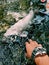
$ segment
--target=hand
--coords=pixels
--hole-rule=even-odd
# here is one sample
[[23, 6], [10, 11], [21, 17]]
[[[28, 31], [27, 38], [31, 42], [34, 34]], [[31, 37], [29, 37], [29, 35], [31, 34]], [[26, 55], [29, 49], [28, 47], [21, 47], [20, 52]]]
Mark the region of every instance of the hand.
[[39, 44], [35, 41], [32, 41], [30, 38], [29, 42], [26, 42], [26, 49], [27, 53], [25, 54], [27, 58], [31, 58], [33, 50], [36, 48], [34, 47], [41, 46], [41, 44]]

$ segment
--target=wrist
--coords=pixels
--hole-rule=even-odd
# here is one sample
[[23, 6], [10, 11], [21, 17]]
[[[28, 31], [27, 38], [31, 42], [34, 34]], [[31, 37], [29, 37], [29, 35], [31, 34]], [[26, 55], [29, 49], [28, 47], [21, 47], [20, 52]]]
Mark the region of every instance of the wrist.
[[40, 56], [35, 57], [35, 61], [36, 65], [47, 65], [44, 63], [49, 63], [49, 62], [48, 58], [49, 60], [48, 55], [44, 55], [42, 56], [38, 55]]
[[35, 48], [32, 53], [32, 60], [35, 61], [35, 58], [41, 56], [41, 57], [46, 55], [47, 54], [46, 49], [40, 46], [39, 46]]

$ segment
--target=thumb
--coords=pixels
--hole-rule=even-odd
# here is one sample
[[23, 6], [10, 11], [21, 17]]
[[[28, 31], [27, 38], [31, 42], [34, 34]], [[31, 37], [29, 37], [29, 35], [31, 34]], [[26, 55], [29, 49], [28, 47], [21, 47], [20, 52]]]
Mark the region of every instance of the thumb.
[[25, 53], [26, 58], [27, 57], [27, 53]]
[[26, 53], [25, 52], [25, 56], [30, 59], [30, 56]]

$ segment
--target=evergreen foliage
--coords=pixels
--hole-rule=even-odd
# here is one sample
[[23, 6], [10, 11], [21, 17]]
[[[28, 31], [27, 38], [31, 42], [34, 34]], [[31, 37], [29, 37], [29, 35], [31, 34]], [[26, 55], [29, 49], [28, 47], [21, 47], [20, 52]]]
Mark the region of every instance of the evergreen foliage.
[[[0, 65], [36, 65], [31, 61], [33, 60], [26, 59], [25, 54], [26, 49], [25, 48], [25, 44], [23, 44], [27, 41], [29, 40], [27, 39], [32, 39], [36, 41], [40, 44], [43, 44], [41, 45], [47, 49], [47, 53], [49, 56], [49, 14], [45, 14], [45, 12], [44, 14], [45, 8], [43, 12], [43, 7], [41, 8], [38, 9], [41, 9], [37, 12], [39, 13], [36, 13], [33, 20], [32, 21], [32, 25], [31, 23], [30, 28], [25, 30], [27, 33], [27, 37], [22, 37], [14, 35], [16, 36], [10, 36], [7, 38], [4, 37], [3, 39], [3, 35], [8, 28], [16, 22], [14, 18], [10, 15], [7, 15], [7, 12], [10, 11], [17, 11], [17, 12], [21, 10], [28, 10], [26, 9], [30, 7], [29, 2], [30, 4], [30, 0], [21, 0], [17, 2], [18, 1], [16, 1], [8, 3], [6, 0], [4, 3], [1, 1], [0, 2]], [[3, 42], [2, 40], [4, 40], [5, 39], [7, 40]], [[23, 8], [20, 8], [20, 4], [21, 6]], [[39, 0], [35, 0], [33, 1], [37, 1]], [[42, 12], [41, 10], [42, 9]]]

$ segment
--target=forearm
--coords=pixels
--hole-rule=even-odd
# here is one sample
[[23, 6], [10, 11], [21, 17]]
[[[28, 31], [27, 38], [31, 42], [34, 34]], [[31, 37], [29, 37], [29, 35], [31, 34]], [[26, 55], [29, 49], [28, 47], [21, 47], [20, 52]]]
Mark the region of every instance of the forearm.
[[49, 59], [48, 55], [43, 56], [42, 57], [40, 56], [35, 58], [35, 61], [36, 65], [49, 65]]

